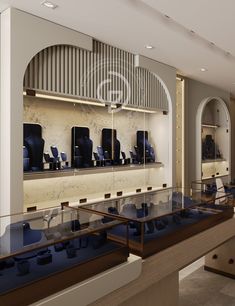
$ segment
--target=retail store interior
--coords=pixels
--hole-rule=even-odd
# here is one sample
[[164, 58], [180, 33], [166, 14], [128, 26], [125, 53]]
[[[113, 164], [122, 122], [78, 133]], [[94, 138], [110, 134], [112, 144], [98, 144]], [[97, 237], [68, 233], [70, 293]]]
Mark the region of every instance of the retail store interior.
[[44, 0], [0, 0], [0, 265], [0, 306], [63, 306], [67, 304], [74, 306], [189, 306], [235, 306], [235, 114], [235, 44], [232, 39], [235, 26], [234, 15], [235, 3], [218, 1], [110, 0], [93, 1], [89, 0]]

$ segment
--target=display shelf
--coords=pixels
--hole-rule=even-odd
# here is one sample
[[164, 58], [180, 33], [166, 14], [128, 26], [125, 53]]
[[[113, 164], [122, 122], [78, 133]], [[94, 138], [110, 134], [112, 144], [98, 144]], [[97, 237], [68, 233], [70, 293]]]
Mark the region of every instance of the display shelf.
[[[111, 114], [106, 107], [98, 107], [92, 104], [80, 103], [66, 103], [66, 101], [58, 100], [58, 107], [54, 110], [54, 102], [49, 99], [43, 99], [27, 96], [24, 100], [24, 129], [31, 131], [31, 126], [26, 126], [29, 124], [41, 127], [40, 138], [44, 140], [44, 160], [48, 163], [44, 167], [34, 166], [26, 167], [23, 174], [24, 198], [24, 212], [29, 208], [37, 207], [37, 209], [51, 207], [59, 207], [60, 203], [68, 201], [78, 203], [85, 198], [89, 201], [104, 200], [104, 194], [112, 193], [110, 198], [115, 198], [117, 192], [121, 191], [125, 195], [127, 190], [135, 194], [136, 189], [144, 189], [149, 186], [160, 188], [165, 185], [172, 186], [172, 169], [169, 165], [170, 157], [168, 138], [171, 117], [164, 113], [143, 113], [138, 111], [124, 110]], [[151, 151], [152, 157], [143, 157], [141, 150], [143, 143], [140, 133], [147, 136], [148, 144], [155, 152]], [[89, 146], [86, 147], [86, 153], [83, 157], [85, 151], [75, 152], [74, 147], [82, 147], [86, 144], [78, 139], [82, 135], [88, 139]], [[121, 151], [118, 157], [109, 152], [110, 135], [115, 138], [115, 152]], [[60, 164], [56, 165], [47, 157], [59, 158]], [[62, 161], [72, 168], [62, 168]], [[61, 152], [66, 154], [67, 159], [62, 159]], [[34, 117], [38, 118], [37, 122], [31, 122]], [[104, 150], [105, 156], [101, 154], [100, 147]], [[88, 162], [84, 156], [89, 156]], [[36, 168], [40, 171], [30, 171]], [[25, 163], [29, 157], [25, 156]], [[131, 128], [126, 129], [126, 125]]]
[[197, 152], [197, 178], [204, 181], [231, 175], [230, 174], [231, 163], [230, 156], [230, 119], [227, 107], [223, 100], [217, 98], [209, 99], [202, 102], [198, 112], [198, 148], [200, 148]]
[[217, 159], [208, 159], [202, 160], [202, 163], [207, 163], [222, 162], [227, 161], [227, 160], [223, 158], [219, 158]]
[[62, 170], [48, 170], [37, 172], [25, 172], [24, 175], [24, 180], [30, 180], [47, 178], [62, 177], [77, 175], [85, 175], [94, 174], [105, 173], [116, 172], [125, 171], [136, 170], [147, 169], [163, 167], [163, 163], [159, 162], [153, 162], [155, 163], [144, 164], [140, 164], [134, 165], [136, 164], [124, 165], [116, 166], [96, 167], [90, 168], [74, 169], [74, 168]]
[[59, 177], [63, 177], [72, 176], [75, 174], [74, 171], [74, 169], [70, 168], [72, 169], [60, 170], [50, 170], [30, 172], [24, 172], [24, 180], [31, 180], [47, 178]]

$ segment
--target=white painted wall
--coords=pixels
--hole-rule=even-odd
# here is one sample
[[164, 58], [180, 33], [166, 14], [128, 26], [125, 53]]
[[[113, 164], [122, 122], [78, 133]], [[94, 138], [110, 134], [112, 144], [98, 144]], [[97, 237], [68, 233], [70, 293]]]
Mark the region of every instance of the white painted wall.
[[23, 98], [22, 93], [23, 83], [23, 79], [26, 68], [33, 56], [46, 47], [53, 45], [64, 44], [77, 46], [85, 49], [92, 50], [92, 38], [88, 36], [18, 10], [13, 8], [9, 8], [1, 14], [1, 20], [1, 115], [0, 127], [1, 135], [1, 142], [0, 147], [1, 151], [0, 170], [0, 175], [1, 193], [0, 197], [1, 209], [1, 214], [5, 214], [21, 212], [23, 208], [23, 187], [22, 183], [23, 179], [22, 162], [22, 143], [23, 131], [22, 127], [23, 117]]

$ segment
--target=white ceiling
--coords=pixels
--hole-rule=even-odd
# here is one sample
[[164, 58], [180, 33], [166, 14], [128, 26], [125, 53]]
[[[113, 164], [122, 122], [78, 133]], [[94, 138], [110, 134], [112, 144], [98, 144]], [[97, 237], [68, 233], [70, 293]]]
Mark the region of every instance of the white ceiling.
[[[226, 90], [230, 92], [235, 96], [235, 20], [234, 16], [235, 6], [235, 0], [199, 0], [195, 1], [189, 0], [85, 0], [53, 0], [58, 6], [56, 10], [48, 9], [40, 5], [41, 0], [0, 0], [0, 11], [12, 6], [92, 36], [100, 40], [137, 54], [141, 54], [176, 67], [180, 73], [190, 77]], [[153, 45], [154, 49], [148, 50], [144, 47], [147, 43]], [[202, 66], [209, 70], [204, 73], [199, 71]], [[191, 34], [188, 30], [193, 30], [196, 34]], [[166, 13], [171, 19], [164, 17]], [[214, 47], [210, 45], [210, 41], [214, 43]], [[226, 55], [228, 51], [232, 56]]]

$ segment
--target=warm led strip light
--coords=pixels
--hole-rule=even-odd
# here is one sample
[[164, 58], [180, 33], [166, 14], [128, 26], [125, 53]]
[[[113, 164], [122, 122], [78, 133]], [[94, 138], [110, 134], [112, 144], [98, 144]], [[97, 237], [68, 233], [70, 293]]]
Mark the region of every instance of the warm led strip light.
[[[97, 102], [92, 101], [82, 100], [74, 98], [63, 97], [50, 95], [38, 93], [37, 94], [36, 92], [35, 97], [40, 98], [54, 100], [67, 102], [76, 103], [84, 104], [88, 105], [92, 105], [96, 106], [105, 107], [105, 104]], [[27, 96], [27, 94], [24, 90], [23, 94]]]
[[218, 128], [218, 126], [217, 125], [203, 124], [202, 125], [203, 127], [214, 128]]
[[[39, 93], [36, 92], [34, 97], [45, 99], [55, 100], [60, 101], [74, 103], [78, 103], [88, 105], [98, 106], [101, 107], [105, 107], [106, 105], [105, 103], [79, 99], [66, 97], [61, 96], [51, 95]], [[134, 111], [138, 112], [151, 113], [157, 113], [157, 111], [152, 110], [148, 110], [139, 108], [135, 108], [124, 106], [122, 106], [121, 109], [126, 110]], [[30, 96], [32, 95], [27, 95], [27, 91], [23, 91], [23, 95], [26, 96]], [[117, 108], [117, 106], [112, 104], [110, 104], [111, 108]]]
[[157, 113], [157, 111], [143, 109], [137, 108], [135, 108], [123, 106], [122, 109], [125, 110], [135, 111], [139, 112], [150, 113]]
[[36, 93], [36, 97], [39, 98], [49, 99], [54, 100], [62, 101], [66, 102], [77, 103], [89, 105], [93, 105], [103, 107], [105, 107], [105, 104], [104, 104], [97, 102], [82, 100], [77, 99], [73, 98], [64, 97], [54, 96], [44, 94]]

